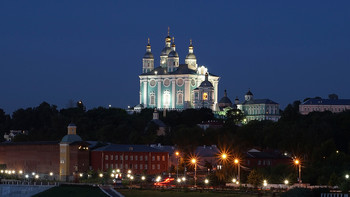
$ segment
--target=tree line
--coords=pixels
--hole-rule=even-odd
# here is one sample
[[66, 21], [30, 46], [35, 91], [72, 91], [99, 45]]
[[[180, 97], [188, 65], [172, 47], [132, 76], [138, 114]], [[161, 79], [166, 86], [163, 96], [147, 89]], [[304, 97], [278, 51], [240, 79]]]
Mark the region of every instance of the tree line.
[[[241, 114], [235, 115], [229, 114], [226, 120], [218, 120], [223, 122], [223, 126], [219, 128], [210, 128], [203, 130], [197, 125], [203, 121], [215, 120], [213, 112], [209, 109], [189, 109], [182, 111], [174, 111], [160, 112], [160, 118], [168, 127], [165, 136], [157, 136], [158, 125], [151, 122], [154, 109], [145, 109], [138, 113], [129, 114], [124, 109], [116, 108], [106, 108], [100, 107], [87, 110], [83, 104], [78, 102], [74, 107], [59, 109], [55, 105], [51, 105], [45, 102], [36, 107], [16, 110], [11, 116], [0, 109], [0, 129], [1, 141], [4, 134], [10, 130], [28, 130], [28, 135], [19, 135], [13, 141], [59, 141], [67, 132], [67, 125], [72, 122], [77, 125], [77, 133], [85, 140], [90, 140], [126, 144], [148, 144], [161, 143], [165, 145], [174, 145], [188, 154], [192, 153], [197, 146], [217, 144], [220, 149], [227, 149], [235, 153], [239, 154], [251, 148], [273, 149], [288, 153], [301, 159], [302, 163], [303, 181], [314, 184], [339, 184], [350, 165], [350, 110], [341, 113], [321, 112], [313, 112], [307, 115], [300, 115], [298, 110], [300, 102], [297, 101], [288, 105], [281, 114], [281, 118], [278, 122], [266, 121], [251, 121], [245, 125], [237, 126], [237, 121], [243, 118]], [[285, 171], [294, 174], [295, 168], [283, 166], [278, 169], [264, 169], [261, 173], [267, 176], [277, 175]]]

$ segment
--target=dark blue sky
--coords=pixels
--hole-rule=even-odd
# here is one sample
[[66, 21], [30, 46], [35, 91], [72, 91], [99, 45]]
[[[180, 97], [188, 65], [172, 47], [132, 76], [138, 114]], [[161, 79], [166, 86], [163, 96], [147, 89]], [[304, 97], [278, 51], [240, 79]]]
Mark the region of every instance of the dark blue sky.
[[220, 76], [219, 91], [220, 98], [226, 88], [232, 101], [237, 95], [242, 100], [249, 87], [257, 98], [269, 98], [280, 103], [282, 108], [293, 101], [316, 96], [326, 97], [331, 93], [336, 93], [341, 98], [350, 98], [350, 1], [215, 1], [117, 1], [92, 1], [88, 0], [78, 1], [0, 1], [0, 107], [10, 114], [18, 108], [35, 107], [43, 101], [58, 105], [59, 108], [66, 107], [71, 99], [76, 101], [82, 99], [88, 108], [109, 105], [124, 108], [128, 105], [139, 104], [139, 76], [142, 66], [142, 59], [149, 36], [158, 67], [160, 51], [163, 47], [168, 25], [175, 40], [182, 64], [188, 49], [189, 39], [193, 38], [194, 50], [199, 64], [208, 66], [210, 72]]

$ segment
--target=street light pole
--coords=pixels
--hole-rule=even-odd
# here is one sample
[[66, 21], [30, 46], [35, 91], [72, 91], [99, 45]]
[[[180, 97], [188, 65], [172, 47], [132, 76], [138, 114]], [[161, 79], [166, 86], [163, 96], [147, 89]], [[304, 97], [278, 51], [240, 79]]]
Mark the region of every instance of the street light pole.
[[178, 176], [179, 162], [179, 153], [177, 150], [175, 154], [177, 158], [177, 178], [178, 180]]
[[234, 163], [237, 164], [238, 168], [238, 177], [237, 177], [239, 184], [240, 182], [240, 162], [237, 158], [236, 160], [235, 158]]
[[301, 162], [297, 159], [296, 158], [294, 162], [297, 166], [298, 164], [298, 174], [299, 176], [298, 181], [300, 187], [302, 182], [301, 177]]
[[197, 165], [197, 161], [194, 157], [191, 161], [195, 166], [195, 170], [194, 179], [195, 182], [194, 187], [198, 187], [196, 185], [197, 178], [196, 173]]

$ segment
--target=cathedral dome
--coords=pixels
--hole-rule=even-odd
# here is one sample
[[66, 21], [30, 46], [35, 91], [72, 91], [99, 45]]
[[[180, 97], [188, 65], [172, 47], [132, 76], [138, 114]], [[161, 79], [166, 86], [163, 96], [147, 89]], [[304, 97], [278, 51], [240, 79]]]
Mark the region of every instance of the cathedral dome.
[[199, 87], [213, 87], [212, 83], [210, 81], [206, 80], [202, 82]]
[[161, 56], [169, 56], [167, 55], [171, 52], [171, 48], [169, 47], [164, 47], [162, 51], [161, 52]]
[[173, 50], [173, 51], [170, 52], [168, 56], [169, 57], [179, 57], [178, 53], [177, 52]]
[[143, 57], [143, 58], [148, 59], [154, 59], [153, 53], [151, 52], [146, 52], [144, 56]]
[[248, 95], [253, 96], [252, 92], [250, 90], [245, 94]]
[[189, 53], [186, 57], [186, 59], [196, 59], [196, 57], [193, 53]]

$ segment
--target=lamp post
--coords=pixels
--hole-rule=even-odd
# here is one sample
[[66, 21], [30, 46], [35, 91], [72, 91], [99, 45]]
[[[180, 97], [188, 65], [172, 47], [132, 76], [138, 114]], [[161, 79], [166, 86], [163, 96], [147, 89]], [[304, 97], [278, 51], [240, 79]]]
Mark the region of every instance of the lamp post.
[[234, 161], [234, 163], [238, 165], [238, 177], [237, 178], [240, 184], [240, 163], [239, 159], [236, 158]]
[[299, 186], [300, 186], [302, 182], [301, 177], [301, 163], [299, 159], [295, 159], [294, 162], [296, 166], [297, 164], [298, 168], [298, 173], [299, 177], [298, 180]]
[[179, 151], [176, 151], [175, 153], [177, 160], [177, 177], [178, 179], [178, 175], [179, 161], [179, 153], [180, 155]]
[[194, 187], [198, 187], [196, 185], [197, 178], [196, 173], [197, 165], [197, 161], [194, 157], [191, 161], [193, 165], [194, 163], [195, 167], [195, 171], [194, 180], [195, 182]]

